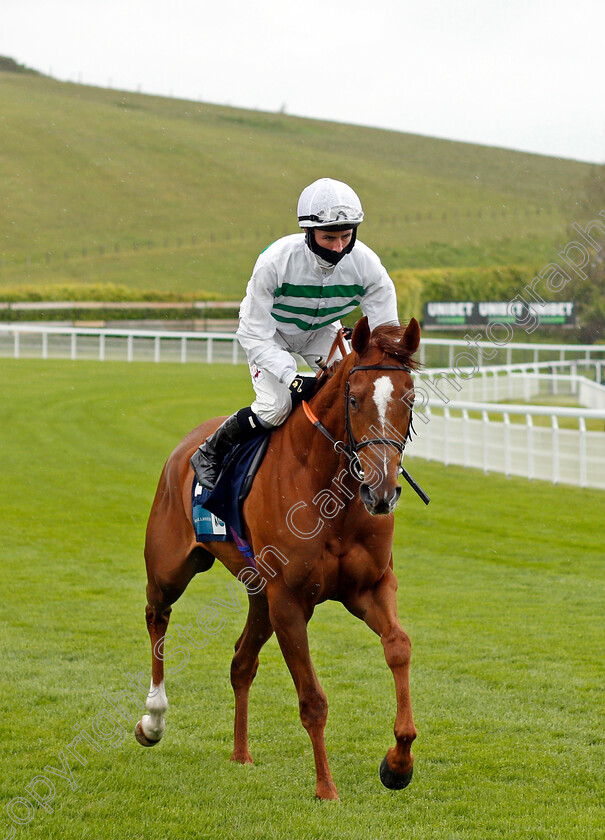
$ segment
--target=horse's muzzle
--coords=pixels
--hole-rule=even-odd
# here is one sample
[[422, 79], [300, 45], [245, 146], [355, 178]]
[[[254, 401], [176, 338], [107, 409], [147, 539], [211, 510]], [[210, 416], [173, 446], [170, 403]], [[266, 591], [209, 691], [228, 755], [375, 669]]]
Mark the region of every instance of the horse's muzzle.
[[361, 499], [368, 512], [372, 515], [382, 515], [392, 513], [398, 502], [401, 492], [401, 486], [397, 485], [390, 493], [386, 490], [381, 496], [376, 492], [367, 484], [362, 484], [359, 491]]

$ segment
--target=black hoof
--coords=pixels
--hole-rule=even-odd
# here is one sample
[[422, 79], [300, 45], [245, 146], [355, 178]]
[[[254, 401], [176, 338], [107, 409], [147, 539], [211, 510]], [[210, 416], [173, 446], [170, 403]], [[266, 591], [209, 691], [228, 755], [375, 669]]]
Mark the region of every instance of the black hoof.
[[389, 768], [386, 755], [380, 766], [380, 779], [384, 786], [393, 790], [401, 790], [408, 786], [412, 779], [413, 773], [413, 767], [405, 774], [400, 774], [393, 771]]

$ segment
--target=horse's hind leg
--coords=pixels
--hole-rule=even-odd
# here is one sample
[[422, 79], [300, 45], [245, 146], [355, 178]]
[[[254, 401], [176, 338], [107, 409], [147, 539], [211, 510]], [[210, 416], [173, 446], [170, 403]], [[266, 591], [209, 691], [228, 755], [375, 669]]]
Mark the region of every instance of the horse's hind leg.
[[164, 644], [171, 611], [171, 606], [180, 596], [198, 569], [197, 553], [192, 552], [184, 561], [160, 564], [152, 562], [153, 552], [147, 551], [147, 557], [149, 581], [147, 587], [146, 621], [151, 643], [152, 655], [152, 673], [151, 684], [146, 703], [148, 714], [144, 715], [135, 728], [135, 736], [141, 745], [150, 746], [157, 744], [164, 734], [165, 728], [164, 716], [168, 705], [164, 682]]
[[248, 701], [250, 688], [259, 664], [258, 655], [262, 647], [272, 634], [273, 630], [270, 620], [268, 606], [265, 595], [261, 594], [249, 595], [249, 610], [245, 627], [235, 646], [235, 653], [231, 666], [231, 681], [235, 696], [234, 749], [230, 760], [242, 763], [253, 763], [248, 746]]
[[172, 606], [168, 605], [155, 608], [147, 604], [146, 609], [146, 620], [152, 648], [152, 676], [150, 689], [146, 701], [147, 714], [138, 722], [135, 728], [135, 736], [141, 745], [150, 746], [157, 744], [164, 734], [165, 728], [164, 716], [168, 705], [164, 682], [163, 646]]

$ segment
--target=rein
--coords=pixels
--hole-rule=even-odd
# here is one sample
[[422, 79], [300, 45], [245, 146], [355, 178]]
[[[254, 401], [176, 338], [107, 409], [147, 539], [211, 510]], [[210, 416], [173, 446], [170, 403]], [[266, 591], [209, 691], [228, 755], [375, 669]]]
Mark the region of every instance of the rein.
[[[364, 472], [357, 452], [369, 445], [378, 445], [393, 446], [403, 456], [407, 441], [411, 439], [412, 425], [412, 407], [410, 407], [410, 421], [404, 439], [382, 437], [369, 439], [359, 442], [355, 440], [351, 427], [350, 412], [350, 383], [349, 378], [354, 372], [362, 370], [392, 370], [403, 371], [411, 373], [411, 369], [407, 366], [385, 365], [356, 365], [351, 369], [347, 378], [345, 389], [345, 425], [348, 443], [337, 441], [316, 416], [306, 401], [302, 400], [302, 407], [307, 418], [332, 444], [336, 452], [345, 454], [352, 463], [358, 477], [363, 478]], [[400, 462], [399, 471], [427, 506], [430, 498], [415, 481]]]

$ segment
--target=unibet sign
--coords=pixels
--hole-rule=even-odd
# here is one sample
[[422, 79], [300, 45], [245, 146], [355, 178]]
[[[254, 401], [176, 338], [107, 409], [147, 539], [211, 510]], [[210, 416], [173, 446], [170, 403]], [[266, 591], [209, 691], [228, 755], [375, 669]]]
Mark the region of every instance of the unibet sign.
[[470, 326], [485, 326], [492, 321], [514, 325], [527, 323], [529, 319], [536, 318], [541, 325], [554, 326], [573, 327], [577, 325], [576, 307], [574, 302], [564, 301], [557, 301], [541, 303], [528, 303], [523, 300], [515, 300], [507, 302], [445, 301], [434, 301], [425, 303], [423, 311], [423, 328], [427, 329], [460, 328]]

